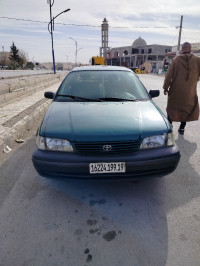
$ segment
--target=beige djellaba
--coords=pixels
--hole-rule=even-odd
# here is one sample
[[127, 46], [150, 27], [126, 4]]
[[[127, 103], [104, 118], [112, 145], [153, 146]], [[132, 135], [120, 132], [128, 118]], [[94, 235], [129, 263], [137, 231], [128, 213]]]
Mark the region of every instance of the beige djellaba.
[[170, 65], [165, 77], [163, 88], [166, 92], [167, 88], [168, 90], [167, 113], [171, 121], [181, 122], [185, 122], [198, 120], [199, 116], [199, 105], [197, 93], [197, 83], [200, 77], [200, 58], [192, 53], [189, 54], [182, 54], [173, 59], [171, 65]]

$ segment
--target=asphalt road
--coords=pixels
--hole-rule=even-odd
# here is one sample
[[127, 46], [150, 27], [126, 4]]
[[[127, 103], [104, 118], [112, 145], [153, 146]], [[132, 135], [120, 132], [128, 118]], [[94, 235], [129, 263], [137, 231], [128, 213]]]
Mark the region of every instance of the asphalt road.
[[[199, 164], [200, 128], [199, 121], [188, 123], [185, 135], [181, 136], [177, 134], [178, 123], [174, 123], [175, 140], [181, 151], [181, 160], [176, 172], [160, 179], [153, 179], [137, 182], [99, 182], [61, 181], [49, 180], [38, 176], [33, 167], [31, 160], [31, 156], [35, 146], [35, 136], [27, 136], [26, 142], [12, 152], [0, 167], [0, 195], [0, 265], [5, 266], [31, 265], [38, 266], [50, 265], [84, 266], [88, 265], [103, 266], [188, 266], [200, 266], [200, 168]], [[140, 78], [148, 89], [162, 89], [163, 77], [147, 75], [141, 75]], [[166, 98], [162, 93], [155, 101], [165, 113]]]

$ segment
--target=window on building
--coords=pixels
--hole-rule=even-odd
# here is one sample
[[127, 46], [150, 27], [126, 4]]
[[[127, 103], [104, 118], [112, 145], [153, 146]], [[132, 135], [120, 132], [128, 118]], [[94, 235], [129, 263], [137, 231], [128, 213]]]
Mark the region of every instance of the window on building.
[[128, 51], [126, 49], [123, 53], [123, 55], [128, 55]]
[[106, 57], [109, 58], [110, 58], [110, 52], [107, 52]]
[[114, 53], [114, 57], [117, 58], [119, 55], [118, 51], [115, 51]]
[[141, 54], [144, 54], [144, 49], [141, 49]]
[[132, 54], [138, 54], [138, 49], [134, 48], [132, 48]]
[[148, 54], [151, 54], [152, 53], [152, 49], [148, 49]]

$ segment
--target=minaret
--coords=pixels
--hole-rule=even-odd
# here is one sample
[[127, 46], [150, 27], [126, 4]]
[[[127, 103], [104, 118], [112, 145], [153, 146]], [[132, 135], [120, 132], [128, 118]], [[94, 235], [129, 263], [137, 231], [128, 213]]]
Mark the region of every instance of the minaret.
[[106, 53], [110, 48], [108, 46], [108, 20], [107, 22], [106, 18], [104, 18], [103, 23], [101, 25], [102, 41], [102, 47], [100, 47], [100, 56], [105, 58], [106, 60]]

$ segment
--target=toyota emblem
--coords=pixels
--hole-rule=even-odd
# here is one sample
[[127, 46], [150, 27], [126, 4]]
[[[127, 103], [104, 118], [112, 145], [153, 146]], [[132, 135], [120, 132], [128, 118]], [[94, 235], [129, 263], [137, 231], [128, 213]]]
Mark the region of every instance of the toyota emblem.
[[112, 146], [110, 145], [103, 145], [103, 149], [104, 151], [108, 151], [112, 150]]

